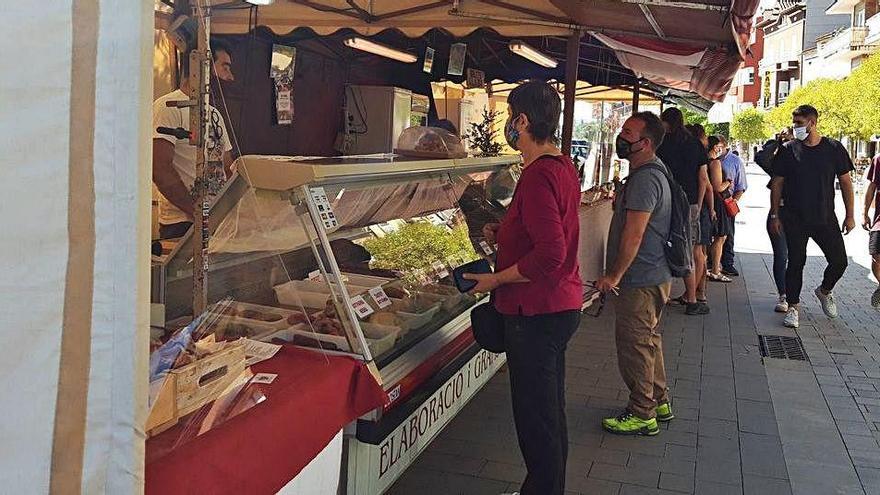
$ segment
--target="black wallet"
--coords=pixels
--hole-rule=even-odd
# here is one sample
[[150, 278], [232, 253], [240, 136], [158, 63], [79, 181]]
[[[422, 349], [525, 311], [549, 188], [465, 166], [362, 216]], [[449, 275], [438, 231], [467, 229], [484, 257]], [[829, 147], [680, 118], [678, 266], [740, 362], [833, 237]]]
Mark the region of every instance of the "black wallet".
[[465, 293], [471, 290], [477, 285], [476, 281], [466, 279], [462, 276], [466, 273], [485, 274], [492, 273], [492, 269], [489, 263], [486, 259], [479, 259], [457, 267], [453, 269], [453, 277], [456, 288], [461, 292]]

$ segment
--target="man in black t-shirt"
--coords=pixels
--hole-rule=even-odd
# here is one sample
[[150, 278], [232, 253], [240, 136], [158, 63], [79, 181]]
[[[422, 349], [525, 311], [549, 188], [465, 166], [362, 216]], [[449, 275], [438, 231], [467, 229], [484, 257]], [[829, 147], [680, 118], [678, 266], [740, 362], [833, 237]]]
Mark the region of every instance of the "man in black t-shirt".
[[673, 300], [686, 306], [686, 315], [702, 315], [710, 312], [707, 302], [697, 300], [698, 275], [706, 272], [706, 255], [705, 246], [701, 245], [701, 228], [700, 215], [704, 201], [712, 201], [711, 197], [705, 197], [708, 181], [708, 154], [700, 141], [685, 128], [682, 112], [678, 108], [670, 107], [660, 115], [667, 133], [656, 154], [671, 171], [674, 178], [684, 190], [690, 203], [690, 217], [695, 269], [684, 278], [685, 294]]
[[[773, 176], [771, 183], [771, 228], [777, 232], [784, 225], [789, 259], [786, 274], [786, 297], [789, 308], [784, 320], [785, 326], [797, 328], [799, 324], [799, 302], [808, 241], [811, 237], [820, 248], [828, 261], [822, 284], [814, 291], [826, 315], [832, 319], [839, 314], [831, 291], [844, 273], [847, 266], [847, 256], [841, 232], [847, 234], [855, 228], [854, 199], [851, 175], [853, 165], [847, 151], [840, 142], [821, 135], [817, 129], [818, 113], [814, 107], [802, 104], [793, 111], [793, 140], [785, 144], [777, 154], [772, 166]], [[839, 182], [846, 208], [846, 217], [840, 228], [834, 207], [835, 177]]]

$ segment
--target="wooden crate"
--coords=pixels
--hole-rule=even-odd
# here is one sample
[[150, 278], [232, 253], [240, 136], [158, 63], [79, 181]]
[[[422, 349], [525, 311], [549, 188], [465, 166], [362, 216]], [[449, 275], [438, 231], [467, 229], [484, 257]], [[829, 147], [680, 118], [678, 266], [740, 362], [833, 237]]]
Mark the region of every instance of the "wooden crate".
[[232, 344], [226, 348], [190, 364], [170, 371], [151, 411], [145, 427], [148, 436], [153, 436], [175, 425], [180, 418], [196, 410], [217, 398], [245, 369], [245, 356], [243, 344]]

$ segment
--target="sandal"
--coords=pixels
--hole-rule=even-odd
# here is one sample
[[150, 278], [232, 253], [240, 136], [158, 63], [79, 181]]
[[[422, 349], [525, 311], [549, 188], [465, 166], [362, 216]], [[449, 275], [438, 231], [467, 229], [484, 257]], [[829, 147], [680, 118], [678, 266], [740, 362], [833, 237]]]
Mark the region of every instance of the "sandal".
[[686, 300], [684, 295], [683, 295], [676, 298], [673, 298], [669, 300], [668, 304], [673, 305], [678, 305], [685, 306], [689, 303]]
[[708, 272], [708, 278], [713, 281], [718, 282], [728, 283], [732, 282], [732, 279], [731, 279], [725, 275], [721, 274], [715, 274], [710, 272], [709, 274]]

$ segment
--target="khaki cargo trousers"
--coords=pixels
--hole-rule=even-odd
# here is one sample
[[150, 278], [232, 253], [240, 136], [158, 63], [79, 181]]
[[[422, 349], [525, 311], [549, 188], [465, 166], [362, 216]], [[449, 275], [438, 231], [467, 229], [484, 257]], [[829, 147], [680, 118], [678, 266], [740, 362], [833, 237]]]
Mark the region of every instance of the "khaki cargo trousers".
[[621, 375], [630, 392], [628, 411], [642, 419], [650, 419], [656, 417], [656, 406], [669, 401], [660, 328], [660, 322], [663, 310], [669, 299], [671, 283], [667, 282], [658, 286], [637, 288], [621, 288], [619, 296], [613, 298], [616, 316], [615, 328], [618, 362]]

